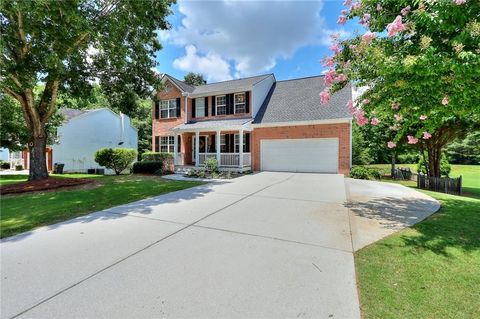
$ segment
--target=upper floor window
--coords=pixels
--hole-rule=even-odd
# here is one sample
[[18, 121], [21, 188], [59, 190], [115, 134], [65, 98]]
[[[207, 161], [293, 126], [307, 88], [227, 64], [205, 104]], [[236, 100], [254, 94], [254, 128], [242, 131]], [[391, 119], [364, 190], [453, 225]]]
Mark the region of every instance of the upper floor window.
[[216, 96], [216, 114], [219, 115], [223, 115], [227, 114], [226, 95], [222, 95], [220, 96]]
[[234, 113], [236, 114], [241, 113], [245, 113], [246, 111], [246, 100], [245, 93], [235, 93], [234, 96]]
[[160, 103], [160, 118], [172, 118], [177, 116], [176, 111], [176, 99], [172, 99], [168, 100], [161, 100]]
[[201, 98], [196, 98], [195, 101], [195, 117], [205, 117], [205, 98], [203, 97]]

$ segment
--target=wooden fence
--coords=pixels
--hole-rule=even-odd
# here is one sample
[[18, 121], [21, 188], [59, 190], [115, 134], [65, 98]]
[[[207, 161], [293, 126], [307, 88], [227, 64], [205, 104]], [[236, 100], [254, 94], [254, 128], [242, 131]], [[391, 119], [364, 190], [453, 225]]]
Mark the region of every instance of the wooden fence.
[[394, 174], [393, 178], [399, 180], [409, 180], [416, 181], [417, 185], [417, 188], [422, 189], [429, 190], [451, 194], [461, 195], [462, 187], [462, 177], [455, 178], [443, 177], [431, 177], [424, 174], [420, 174], [414, 173], [408, 168], [397, 168], [394, 170]]

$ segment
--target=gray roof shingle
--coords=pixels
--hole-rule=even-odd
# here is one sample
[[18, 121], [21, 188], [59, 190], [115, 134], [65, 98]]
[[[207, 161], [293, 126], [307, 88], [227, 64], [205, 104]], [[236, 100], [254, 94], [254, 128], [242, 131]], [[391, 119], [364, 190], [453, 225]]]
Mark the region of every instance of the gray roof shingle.
[[63, 116], [66, 122], [73, 118], [81, 115], [89, 111], [90, 110], [82, 110], [67, 108], [63, 108], [59, 109], [59, 111]]
[[167, 74], [165, 74], [165, 76], [178, 86], [182, 91], [186, 92], [191, 93], [194, 91], [194, 87], [188, 84], [173, 77]]
[[324, 76], [316, 76], [305, 78], [281, 81], [277, 81], [272, 87], [255, 118], [253, 124], [299, 121], [326, 120], [331, 119], [350, 118], [351, 116], [346, 106], [348, 100], [352, 99], [352, 91], [350, 83], [344, 88], [331, 96], [329, 103], [326, 105], [321, 105], [319, 94], [325, 88], [324, 81]]
[[272, 75], [273, 74], [267, 74], [245, 78], [238, 79], [225, 81], [197, 86], [195, 88], [192, 94], [207, 94], [216, 92], [231, 91], [233, 92], [237, 89], [239, 89], [252, 86], [257, 83], [263, 80]]

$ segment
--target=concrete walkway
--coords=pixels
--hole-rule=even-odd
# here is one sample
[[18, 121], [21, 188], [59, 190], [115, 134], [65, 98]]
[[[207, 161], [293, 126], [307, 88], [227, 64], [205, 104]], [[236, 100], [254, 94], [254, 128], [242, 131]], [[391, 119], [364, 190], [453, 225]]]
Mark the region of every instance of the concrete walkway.
[[[382, 223], [364, 228], [356, 221], [378, 215], [359, 216], [353, 201], [363, 206], [376, 200], [361, 193], [355, 183], [345, 182], [342, 175], [275, 173], [264, 172], [238, 178], [229, 183], [217, 182], [109, 209], [5, 239], [1, 243], [1, 317], [50, 318], [156, 318], [160, 317], [173, 318], [360, 318], [352, 250], [373, 239], [361, 237], [363, 230], [384, 232]], [[346, 183], [351, 202], [347, 202]]]

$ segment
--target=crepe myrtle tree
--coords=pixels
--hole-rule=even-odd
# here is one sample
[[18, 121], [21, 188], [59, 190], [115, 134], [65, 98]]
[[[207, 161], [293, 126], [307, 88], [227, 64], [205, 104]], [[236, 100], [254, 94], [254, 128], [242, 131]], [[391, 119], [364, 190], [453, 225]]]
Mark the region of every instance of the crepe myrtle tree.
[[331, 93], [338, 91], [350, 80], [357, 86], [366, 88], [365, 92], [355, 101], [349, 101], [348, 108], [359, 125], [377, 125], [383, 122], [389, 123], [384, 134], [389, 138], [384, 145], [393, 150], [400, 143], [415, 145], [426, 151], [428, 166], [427, 173], [431, 176], [440, 176], [440, 160], [442, 151], [446, 144], [468, 132], [470, 125], [479, 125], [480, 103], [480, 0], [443, 0], [431, 1], [423, 0], [409, 1], [405, 0], [385, 1], [364, 0], [358, 3], [347, 0], [344, 4], [347, 8], [341, 12], [338, 23], [343, 24], [348, 20], [358, 21], [366, 31], [344, 41], [334, 34], [331, 49], [333, 55], [325, 58], [323, 62], [329, 69], [325, 76], [326, 90], [320, 93], [321, 102], [327, 103]]
[[[14, 98], [20, 103], [25, 124], [29, 133], [30, 167], [29, 179], [34, 180], [48, 178], [45, 151], [47, 140], [46, 125], [57, 109], [57, 95], [64, 94], [79, 97], [87, 95], [93, 84], [98, 82], [108, 96], [117, 92], [133, 91], [140, 96], [147, 96], [159, 80], [152, 68], [156, 67], [155, 52], [161, 49], [156, 31], [170, 27], [165, 18], [171, 12], [170, 7], [174, 0], [141, 1], [133, 0], [77, 0], [55, 1], [51, 0], [25, 1], [10, 0], [0, 2], [0, 31], [2, 36], [0, 72], [0, 90]], [[41, 82], [45, 88], [36, 95], [33, 88]]]

